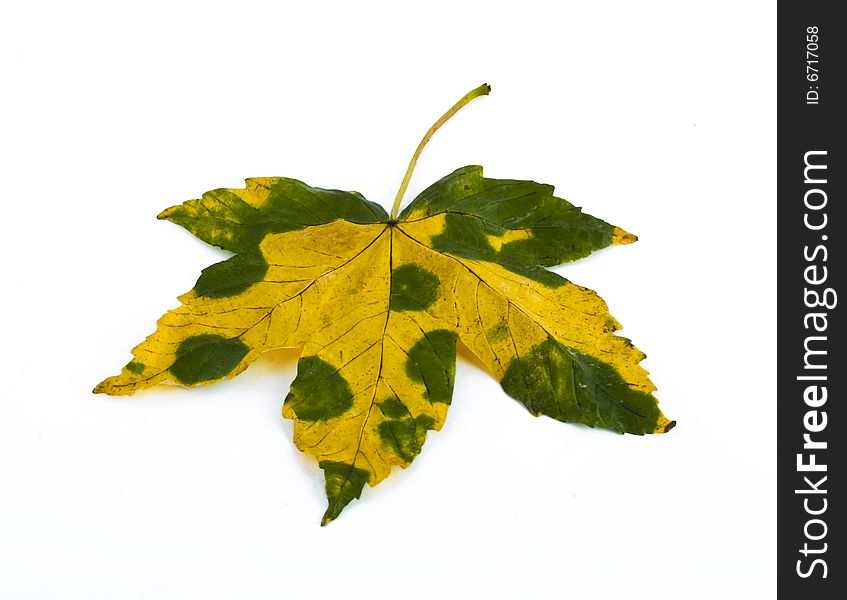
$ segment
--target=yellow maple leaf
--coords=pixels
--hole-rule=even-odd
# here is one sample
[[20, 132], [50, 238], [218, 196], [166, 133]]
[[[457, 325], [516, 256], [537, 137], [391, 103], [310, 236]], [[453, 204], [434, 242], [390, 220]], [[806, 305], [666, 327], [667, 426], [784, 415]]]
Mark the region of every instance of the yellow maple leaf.
[[122, 396], [163, 382], [192, 388], [237, 375], [266, 350], [302, 347], [297, 376], [283, 407], [283, 415], [295, 421], [294, 440], [299, 449], [316, 457], [325, 474], [328, 505], [322, 524], [329, 522], [368, 484], [377, 485], [397, 465], [406, 468], [420, 451], [428, 431], [442, 428], [452, 398], [457, 342], [465, 343], [508, 394], [525, 404], [532, 414], [635, 434], [666, 432], [675, 424], [661, 414], [646, 372], [639, 364], [645, 355], [614, 332], [620, 327], [598, 295], [543, 268], [581, 258], [608, 245], [632, 243], [635, 237], [554, 196], [552, 187], [529, 181], [487, 179], [478, 166], [463, 167], [427, 188], [397, 217], [397, 210], [419, 154], [436, 129], [463, 105], [491, 89], [483, 85], [464, 97], [430, 129], [413, 157], [390, 216], [357, 193], [315, 188], [288, 178], [249, 178], [245, 189], [219, 189], [164, 211], [159, 217], [180, 224], [204, 241], [235, 252], [234, 256], [204, 270], [192, 291], [180, 297], [181, 306], [160, 318], [157, 330], [133, 351], [134, 359], [117, 375], [100, 383], [94, 391]]

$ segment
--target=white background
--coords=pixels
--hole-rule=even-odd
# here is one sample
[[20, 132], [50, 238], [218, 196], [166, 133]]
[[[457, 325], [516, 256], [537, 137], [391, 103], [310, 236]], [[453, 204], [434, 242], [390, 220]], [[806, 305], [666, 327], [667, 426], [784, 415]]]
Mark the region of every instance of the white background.
[[[2, 337], [0, 357], [0, 597], [72, 599], [307, 598], [769, 598], [775, 595], [775, 6], [765, 2], [513, 2], [261, 4], [161, 2], [8, 2], [0, 10], [0, 185], [2, 192]], [[640, 236], [638, 244], [610, 249], [557, 271], [601, 293], [647, 359], [662, 407], [680, 425], [667, 436], [623, 436], [533, 417], [467, 358], [459, 361], [453, 406], [443, 431], [431, 434], [415, 465], [369, 490], [326, 529], [317, 526], [325, 504], [320, 469], [295, 449], [279, 409], [296, 369], [295, 352], [266, 356], [239, 378], [204, 389], [150, 391], [127, 399], [91, 395], [91, 387], [129, 361], [129, 352], [204, 268], [224, 255], [155, 216], [160, 210], [216, 187], [239, 187], [248, 176], [291, 176], [320, 187], [355, 189], [388, 208], [413, 149], [430, 123], [461, 95], [486, 80], [493, 86], [493, 95], [475, 101], [438, 133], [422, 157], [406, 199], [462, 164], [482, 164], [490, 177], [532, 179], [557, 185], [557, 194]]]

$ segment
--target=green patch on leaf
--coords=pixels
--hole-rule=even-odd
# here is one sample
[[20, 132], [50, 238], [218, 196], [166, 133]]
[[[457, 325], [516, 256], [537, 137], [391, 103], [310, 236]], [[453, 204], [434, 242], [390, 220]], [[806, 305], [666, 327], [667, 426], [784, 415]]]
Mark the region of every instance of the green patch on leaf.
[[406, 374], [413, 380], [425, 385], [427, 399], [431, 402], [438, 402], [447, 404], [451, 402], [455, 371], [457, 333], [440, 328], [426, 334], [409, 350], [406, 362]]
[[404, 419], [391, 419], [381, 422], [377, 428], [377, 432], [384, 445], [407, 463], [412, 461], [420, 452], [426, 437], [426, 431], [434, 426], [435, 420], [425, 414], [413, 419], [407, 415]]
[[432, 238], [432, 248], [441, 252], [464, 258], [497, 263], [514, 272], [539, 282], [550, 287], [557, 287], [566, 283], [564, 278], [534, 263], [521, 258], [513, 252], [506, 253], [502, 252], [511, 244], [504, 244], [500, 250], [493, 248], [488, 235], [504, 235], [507, 230], [483, 219], [462, 213], [449, 213], [445, 215], [445, 230]]
[[438, 277], [426, 269], [416, 264], [405, 264], [392, 270], [391, 277], [390, 302], [390, 309], [400, 311], [406, 310], [413, 311], [425, 310], [438, 298], [440, 285]]
[[[484, 178], [480, 166], [467, 166], [453, 172], [424, 190], [400, 215], [401, 220], [445, 213], [446, 229], [433, 239], [433, 248], [462, 257], [496, 262], [513, 271], [548, 285], [560, 285], [556, 279], [548, 277], [544, 267], [574, 261], [613, 243], [627, 243], [636, 239], [623, 231], [619, 240], [615, 240], [615, 227], [600, 219], [583, 213], [581, 209], [554, 195], [552, 186], [531, 181]], [[507, 233], [523, 234], [524, 238], [507, 241], [498, 249], [493, 248], [487, 236], [502, 236]]]
[[501, 382], [504, 391], [521, 402], [535, 415], [543, 414], [564, 422], [578, 422], [593, 427], [600, 426], [623, 433], [642, 434], [653, 433], [661, 414], [652, 395], [632, 389], [613, 367], [581, 352], [565, 346], [552, 338], [533, 348], [527, 355], [518, 357], [511, 361]]
[[144, 363], [137, 361], [133, 360], [128, 363], [125, 368], [132, 373], [138, 375], [142, 374], [145, 368]]
[[188, 385], [220, 379], [230, 373], [249, 352], [249, 348], [238, 338], [228, 338], [215, 334], [203, 334], [186, 338], [179, 346], [176, 351], [176, 359], [169, 369], [170, 373], [181, 383]]
[[203, 270], [194, 288], [197, 295], [212, 298], [218, 298], [235, 296], [250, 288], [254, 284], [262, 281], [268, 269], [268, 265], [263, 256], [257, 250], [243, 254], [238, 254], [224, 261], [210, 266]]
[[168, 208], [159, 215], [159, 219], [167, 219], [187, 229], [203, 241], [237, 253], [248, 253], [257, 249], [260, 242], [269, 233], [282, 233], [343, 219], [357, 223], [377, 223], [386, 220], [387, 215], [381, 206], [367, 200], [359, 193], [315, 188], [295, 179], [273, 177], [248, 179], [246, 189], [219, 188], [205, 193], [202, 198]]
[[406, 406], [395, 396], [391, 396], [382, 401], [377, 403], [377, 406], [386, 417], [395, 419], [409, 416], [409, 412]]
[[303, 356], [298, 363], [298, 372], [285, 402], [291, 406], [298, 418], [308, 421], [324, 421], [342, 415], [353, 406], [353, 394], [347, 382], [336, 367], [316, 356]]
[[320, 468], [324, 470], [326, 495], [328, 500], [328, 507], [322, 519], [321, 525], [325, 525], [337, 517], [348, 503], [360, 497], [363, 487], [370, 481], [370, 472], [347, 463], [324, 460], [319, 463]]
[[508, 336], [509, 332], [508, 322], [505, 319], [498, 322], [486, 331], [486, 339], [490, 342], [495, 342], [503, 340]]

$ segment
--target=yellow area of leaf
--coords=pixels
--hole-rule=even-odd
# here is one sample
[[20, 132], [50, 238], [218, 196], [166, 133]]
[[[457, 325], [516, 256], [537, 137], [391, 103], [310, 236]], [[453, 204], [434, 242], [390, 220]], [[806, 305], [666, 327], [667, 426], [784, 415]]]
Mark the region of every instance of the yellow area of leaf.
[[499, 251], [505, 243], [516, 241], [529, 239], [533, 236], [529, 230], [515, 229], [513, 230], [507, 230], [501, 235], [488, 234], [486, 237], [489, 243], [495, 251]]
[[614, 227], [612, 234], [612, 245], [621, 245], [630, 244], [635, 242], [639, 239], [635, 235], [627, 232], [619, 227]]
[[[117, 395], [125, 395], [161, 383], [173, 383], [188, 387], [206, 384], [219, 380], [225, 376], [188, 383], [179, 380], [169, 371], [177, 360], [177, 350], [184, 341], [199, 335], [215, 335], [242, 341], [250, 350], [225, 377], [232, 377], [244, 370], [261, 352], [275, 348], [299, 346], [304, 338], [312, 334], [312, 327], [324, 328], [324, 316], [316, 313], [311, 298], [316, 297], [323, 301], [322, 290], [333, 290], [338, 271], [347, 272], [352, 262], [357, 269], [368, 263], [354, 259], [371, 257], [368, 251], [378, 237], [385, 229], [385, 225], [360, 225], [341, 220], [324, 225], [281, 234], [269, 234], [262, 242], [260, 248], [269, 265], [265, 278], [238, 295], [222, 298], [199, 297], [193, 290], [180, 297], [181, 306], [165, 314], [158, 322], [157, 330], [132, 351], [135, 360], [118, 375], [107, 379], [97, 386], [94, 391]], [[130, 367], [133, 363], [145, 366], [141, 372]]]

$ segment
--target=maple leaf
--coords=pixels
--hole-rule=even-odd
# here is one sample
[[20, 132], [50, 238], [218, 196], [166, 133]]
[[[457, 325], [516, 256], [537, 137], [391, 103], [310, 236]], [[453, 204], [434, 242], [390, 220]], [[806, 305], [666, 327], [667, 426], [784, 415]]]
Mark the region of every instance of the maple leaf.
[[635, 434], [662, 433], [675, 424], [662, 415], [645, 370], [638, 365], [646, 355], [614, 332], [620, 327], [598, 294], [543, 268], [575, 260], [610, 245], [631, 243], [637, 238], [553, 195], [553, 187], [529, 181], [488, 179], [479, 166], [462, 167], [425, 189], [397, 218], [396, 214], [418, 156], [433, 132], [465, 103], [491, 90], [485, 85], [467, 94], [428, 131], [411, 160], [391, 213], [357, 193], [314, 188], [291, 178], [247, 178], [245, 189], [217, 189], [160, 213], [159, 217], [179, 224], [201, 239], [236, 254], [203, 270], [192, 291], [180, 297], [181, 306], [160, 318], [157, 330], [133, 350], [134, 357], [118, 375], [104, 380], [94, 391], [121, 396], [165, 382], [192, 388], [237, 375], [266, 350], [302, 347], [297, 374], [283, 405], [283, 416], [295, 420], [294, 440], [299, 449], [314, 456], [324, 472], [328, 505], [322, 524], [332, 521], [367, 485], [377, 485], [397, 465], [406, 468], [419, 453], [428, 431], [442, 428], [452, 397], [458, 341], [474, 353], [509, 395], [523, 403], [532, 414]]

